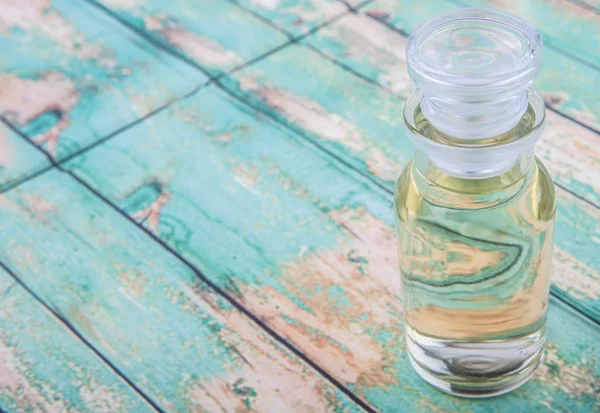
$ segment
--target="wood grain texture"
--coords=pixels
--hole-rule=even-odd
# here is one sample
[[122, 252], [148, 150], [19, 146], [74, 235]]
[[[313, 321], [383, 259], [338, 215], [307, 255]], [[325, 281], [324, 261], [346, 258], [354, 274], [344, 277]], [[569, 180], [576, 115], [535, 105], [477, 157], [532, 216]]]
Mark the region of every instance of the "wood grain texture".
[[[401, 98], [407, 98], [415, 87], [408, 75], [405, 56], [407, 38], [403, 35], [394, 31], [372, 18], [363, 14], [351, 14], [344, 17], [307, 38], [306, 42], [330, 58], [361, 76], [375, 82]], [[538, 156], [549, 166], [556, 182], [596, 205], [600, 205], [600, 153], [596, 148], [599, 135], [554, 112], [548, 111], [543, 137], [536, 147]], [[548, 92], [541, 91], [549, 101]], [[588, 84], [589, 94], [595, 93]], [[431, 14], [436, 14], [431, 6]], [[564, 64], [562, 69], [569, 69]], [[541, 75], [546, 73], [545, 67]], [[556, 88], [561, 89], [560, 83]]]
[[600, 0], [572, 0], [575, 2], [579, 4], [580, 5], [587, 6], [592, 10], [600, 11]]
[[[197, 278], [196, 274], [136, 226], [66, 174], [53, 170], [0, 196], [0, 233], [12, 235], [0, 238], [0, 258], [31, 289], [75, 328], [158, 406], [166, 411], [223, 412], [356, 412], [360, 410], [329, 383]], [[69, 369], [68, 358], [62, 368]], [[34, 386], [44, 386], [43, 382], [36, 382]]]
[[9, 0], [1, 0], [0, 5], [0, 48], [3, 52], [0, 61], [0, 114], [57, 159], [62, 159], [157, 109], [163, 105], [191, 91], [207, 79], [203, 74], [157, 49], [95, 8], [85, 3], [66, 0], [31, 0], [16, 2]]
[[[412, 154], [412, 146], [405, 136], [402, 124], [402, 100], [372, 85], [320, 56], [308, 48], [301, 46], [292, 46], [235, 74], [233, 78], [225, 81], [227, 87], [289, 127], [311, 140], [387, 189], [391, 193], [396, 178]], [[580, 216], [585, 216], [585, 211], [597, 209], [558, 187], [558, 193], [562, 199], [569, 200], [558, 204], [558, 215], [565, 223], [555, 234], [557, 247], [566, 251], [573, 259], [573, 267], [568, 274], [557, 273], [555, 277], [567, 277], [572, 280], [580, 272], [574, 268], [579, 265], [592, 269], [589, 276], [570, 288], [587, 291], [586, 298], [581, 300], [569, 294], [572, 303], [595, 317], [599, 317], [600, 304], [599, 283], [600, 263], [595, 252], [600, 248], [599, 229], [597, 225], [580, 226]], [[595, 171], [599, 166], [591, 162], [579, 168]], [[599, 184], [594, 177], [599, 175], [589, 174], [591, 182], [585, 184]], [[549, 162], [549, 167], [555, 172], [554, 163]], [[586, 159], [584, 153], [578, 159]], [[597, 286], [590, 290], [589, 284]]]
[[42, 170], [50, 165], [50, 161], [40, 152], [37, 149], [30, 145], [4, 124], [0, 122], [0, 192], [6, 188], [17, 184], [24, 179]]
[[8, 274], [0, 266], [0, 409], [7, 412], [107, 412], [151, 412], [155, 411], [81, 341], [75, 336]]
[[[405, 355], [400, 284], [396, 259], [396, 244], [392, 221], [391, 195], [302, 138], [298, 137], [211, 86], [68, 163], [67, 167], [159, 237], [286, 339], [381, 412], [432, 411], [500, 412], [510, 408], [534, 411], [553, 403], [553, 408], [584, 412], [594, 408], [600, 379], [600, 361], [598, 357], [598, 327], [552, 303], [548, 360], [533, 381], [517, 391], [497, 400], [477, 401], [453, 398], [426, 386], [413, 371]], [[374, 97], [362, 96], [364, 106], [353, 100], [358, 115], [377, 102]], [[323, 75], [307, 63], [305, 79]], [[338, 129], [325, 122], [321, 129], [335, 133]], [[554, 364], [558, 366], [571, 374], [553, 374]], [[289, 52], [305, 59], [299, 48]], [[336, 96], [330, 90], [322, 89], [323, 96]], [[383, 111], [376, 125], [385, 124]], [[569, 325], [569, 336], [564, 335], [563, 325]], [[332, 118], [343, 126], [343, 117]], [[356, 84], [349, 82], [347, 88], [352, 91]]]
[[337, 0], [233, 0], [247, 9], [253, 11], [285, 31], [290, 35], [295, 37], [307, 34], [321, 25], [348, 13], [350, 7], [359, 5], [363, 0], [352, 0], [344, 2]]
[[[547, 24], [545, 17], [538, 17], [537, 19], [531, 20], [542, 33], [545, 42], [542, 58], [542, 69], [535, 82], [534, 86], [542, 95], [547, 106], [563, 113], [596, 130], [600, 130], [600, 105], [597, 95], [600, 82], [600, 63], [596, 69], [577, 60], [580, 56], [577, 48], [566, 44], [564, 50], [555, 48], [553, 40], [538, 24], [540, 18]], [[416, 8], [410, 0], [378, 0], [362, 8], [362, 12], [390, 25], [405, 33], [409, 33], [420, 23], [436, 14], [460, 8], [460, 4], [447, 0], [438, 1], [428, 0], [421, 1]], [[541, 2], [533, 1], [505, 2], [516, 6], [507, 10], [528, 19], [532, 17], [525, 5], [529, 3], [543, 3], [547, 5], [536, 11], [541, 16], [544, 9], [551, 6], [547, 4], [567, 2]], [[597, 28], [589, 28], [586, 40], [578, 39], [577, 44], [589, 44], [589, 49], [599, 49], [590, 45], [597, 31], [600, 37], [600, 15], [591, 26], [597, 25]], [[585, 27], [589, 27], [584, 18], [574, 21], [575, 17], [569, 19], [569, 24], [576, 28], [580, 23]], [[482, 6], [484, 2], [474, 0], [470, 6]], [[562, 32], [555, 28], [554, 35], [562, 37]], [[576, 10], [582, 10], [576, 5]], [[565, 52], [569, 53], [573, 56], [568, 56]], [[586, 56], [591, 53], [587, 50]], [[470, 0], [464, 0], [466, 4]]]
[[287, 37], [251, 14], [244, 11], [225, 0], [177, 0], [173, 1], [153, 0], [98, 0], [98, 2], [114, 11], [123, 19], [163, 45], [193, 61], [212, 76], [227, 72], [286, 43]]

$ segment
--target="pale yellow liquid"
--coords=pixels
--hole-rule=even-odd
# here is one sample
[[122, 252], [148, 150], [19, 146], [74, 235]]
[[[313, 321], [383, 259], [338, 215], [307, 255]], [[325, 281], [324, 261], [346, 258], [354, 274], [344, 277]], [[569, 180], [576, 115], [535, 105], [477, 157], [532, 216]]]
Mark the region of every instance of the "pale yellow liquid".
[[416, 370], [431, 383], [448, 392], [474, 397], [498, 394], [516, 387], [532, 374], [540, 360], [545, 338], [545, 324], [549, 293], [555, 202], [554, 186], [547, 171], [539, 161], [524, 158], [511, 170], [488, 179], [465, 179], [449, 176], [428, 164], [424, 175], [412, 162], [404, 171], [398, 180], [395, 197], [395, 210], [408, 346]]

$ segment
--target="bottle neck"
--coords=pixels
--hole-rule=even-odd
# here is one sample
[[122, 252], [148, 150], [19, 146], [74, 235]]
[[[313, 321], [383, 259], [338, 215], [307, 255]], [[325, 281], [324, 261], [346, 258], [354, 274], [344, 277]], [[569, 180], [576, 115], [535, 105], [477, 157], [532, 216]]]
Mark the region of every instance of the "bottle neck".
[[422, 151], [417, 149], [415, 153], [415, 166], [422, 175], [433, 183], [450, 190], [466, 193], [489, 193], [503, 189], [511, 186], [523, 178], [531, 169], [535, 161], [535, 158], [532, 151], [523, 152], [517, 159], [515, 164], [510, 168], [496, 175], [478, 179], [468, 178], [452, 175], [438, 168], [427, 155]]
[[420, 105], [424, 115], [436, 129], [448, 135], [474, 140], [493, 137], [506, 133], [517, 125], [525, 113], [528, 107], [528, 96], [527, 89], [523, 89], [483, 95], [473, 92], [469, 94], [465, 93], [452, 95], [434, 88], [432, 91], [424, 90]]
[[515, 196], [530, 182], [534, 170], [535, 158], [532, 151], [522, 153], [517, 159], [516, 163], [509, 169], [495, 176], [475, 179], [458, 177], [447, 173], [439, 169], [423, 151], [417, 150], [415, 154], [413, 173], [414, 180], [423, 198], [436, 205], [443, 205], [448, 208], [456, 207], [462, 209], [468, 208], [477, 209], [494, 207], [507, 201]]
[[[416, 163], [425, 176], [431, 177], [431, 171], [439, 171], [439, 173], [459, 179], [480, 180], [502, 176], [511, 176], [518, 171], [528, 170], [532, 164], [534, 144], [539, 138], [544, 127], [545, 108], [542, 98], [532, 89], [528, 89], [527, 108], [515, 125], [501, 134], [489, 137], [483, 136], [476, 138], [450, 135], [437, 128], [426, 115], [423, 105], [427, 100], [421, 91], [417, 90], [407, 99], [404, 110], [404, 118], [408, 130], [407, 135], [416, 146]], [[505, 120], [511, 124], [514, 120]], [[466, 123], [463, 127], [468, 128]]]

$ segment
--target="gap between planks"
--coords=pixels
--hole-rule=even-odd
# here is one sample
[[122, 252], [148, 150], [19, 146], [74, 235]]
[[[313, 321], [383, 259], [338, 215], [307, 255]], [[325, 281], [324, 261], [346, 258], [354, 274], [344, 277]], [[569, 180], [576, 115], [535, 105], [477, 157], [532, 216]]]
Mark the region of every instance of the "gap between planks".
[[273, 27], [288, 37], [288, 41], [270, 50], [234, 67], [227, 72], [224, 72], [217, 75], [212, 75], [200, 65], [180, 52], [167, 46], [147, 35], [145, 31], [133, 25], [106, 6], [93, 0], [80, 0], [100, 10], [140, 37], [146, 40], [155, 47], [168, 53], [173, 57], [178, 58], [189, 65], [200, 71], [209, 78], [209, 83], [228, 76], [249, 66], [313, 34], [322, 28], [331, 24], [351, 13], [355, 13], [361, 7], [368, 5], [377, 0], [366, 0], [354, 7], [349, 4], [344, 0], [335, 0], [345, 5], [348, 10], [314, 27], [302, 35], [294, 36], [286, 31], [274, 26], [272, 22], [254, 11], [240, 4], [235, 0], [225, 0], [233, 5], [243, 11], [251, 15], [271, 27]]
[[[266, 115], [270, 118], [346, 167], [366, 178], [378, 188], [388, 194], [392, 194], [391, 190], [368, 174], [356, 168], [345, 160], [303, 134], [289, 128], [286, 124], [222, 86], [219, 80], [259, 61], [309, 36], [325, 26], [329, 25], [351, 13], [356, 13], [359, 8], [377, 0], [367, 0], [355, 7], [351, 7], [341, 0], [348, 8], [347, 12], [317, 26], [305, 34], [295, 37], [263, 17], [237, 3], [235, 0], [227, 0], [234, 5], [258, 18], [288, 36], [289, 41], [234, 68], [230, 71], [216, 76], [209, 76], [210, 80], [200, 85], [185, 95], [171, 101], [152, 112], [108, 135], [94, 143], [59, 161], [53, 160], [44, 150], [33, 143], [23, 134], [8, 122], [4, 122], [20, 136], [45, 154], [50, 160], [52, 165], [11, 186], [0, 193], [13, 188], [54, 168], [64, 171], [59, 165], [111, 139], [122, 132], [161, 112], [173, 104], [186, 99], [196, 94], [204, 87], [213, 84], [247, 106]], [[82, 0], [95, 6], [157, 47], [168, 52], [173, 56], [180, 59], [205, 73], [203, 69], [196, 63], [147, 36], [145, 32], [130, 25], [109, 9], [90, 0]], [[67, 171], [67, 173], [143, 230], [188, 266], [218, 292], [221, 290], [210, 281], [175, 251], [166, 245], [134, 220], [129, 218], [126, 214], [78, 178], [74, 173]], [[356, 396], [319, 367], [311, 360], [278, 335], [260, 321], [259, 325], [305, 361], [316, 369], [356, 402]], [[393, 95], [391, 91], [375, 81], [367, 78], [308, 44], [301, 44], [340, 67], [346, 71]], [[596, 324], [600, 323], [583, 312], [555, 292], [550, 292], [560, 301]], [[223, 291], [220, 293], [237, 307], [256, 321], [256, 317]], [[578, 195], [561, 185], [555, 184], [569, 193], [594, 207], [599, 208], [596, 204]], [[372, 16], [368, 16], [391, 30], [407, 36], [405, 32], [389, 25], [385, 22]], [[361, 403], [361, 407], [369, 408]]]
[[[39, 303], [61, 324], [77, 338], [80, 342], [86, 346], [98, 357], [118, 376], [146, 402], [157, 412], [164, 413], [164, 412], [151, 397], [146, 394], [111, 362], [90, 342], [57, 310], [53, 308], [52, 303], [48, 303], [42, 299], [21, 280], [10, 268], [0, 261], [0, 267], [15, 280], [15, 283], [21, 286], [35, 300]], [[0, 413], [3, 411], [0, 406]]]
[[[358, 170], [343, 159], [329, 151], [308, 137], [291, 129], [277, 119], [226, 89], [219, 83], [220, 79], [251, 65], [313, 34], [322, 28], [333, 23], [350, 13], [356, 13], [359, 8], [376, 0], [368, 0], [354, 7], [342, 0], [338, 0], [347, 6], [348, 11], [313, 28], [307, 33], [295, 37], [263, 17], [232, 0], [227, 0], [238, 7], [265, 22], [287, 36], [289, 41], [232, 69], [231, 71], [214, 76], [209, 75], [202, 67], [182, 54], [167, 47], [147, 36], [145, 32], [127, 23], [111, 10], [91, 0], [81, 0], [98, 8], [153, 45], [199, 70], [209, 77], [209, 81], [198, 86], [192, 91], [163, 105], [154, 111], [117, 130], [88, 146], [58, 161], [53, 160], [42, 148], [36, 145], [11, 124], [2, 119], [15, 132], [50, 159], [51, 165], [3, 189], [0, 193], [5, 192], [52, 169], [56, 169], [68, 174], [80, 184], [143, 231], [188, 267], [214, 290], [278, 341], [313, 368], [366, 411], [375, 412], [372, 408], [318, 365], [288, 342], [209, 279], [184, 258], [103, 196], [80, 179], [72, 172], [63, 170], [60, 164], [98, 146], [124, 131], [161, 112], [175, 103], [186, 99], [196, 94], [204, 87], [212, 83], [246, 105], [265, 114], [275, 121], [345, 166], [365, 177], [377, 187], [389, 194], [393, 192], [362, 171]], [[0, 265], [38, 301], [45, 307], [120, 376], [151, 405], [158, 411], [162, 410], [116, 368], [82, 336], [74, 328], [70, 323], [43, 301], [32, 291], [8, 268], [0, 261]], [[308, 45], [303, 44], [345, 70], [390, 93], [385, 87], [359, 74]], [[574, 311], [596, 324], [597, 322], [554, 293], [553, 295]], [[549, 109], [596, 133], [600, 132], [558, 111]], [[406, 33], [372, 16], [367, 16], [384, 25], [389, 29], [398, 32], [406, 37]], [[598, 208], [594, 203], [574, 194], [568, 189], [558, 185], [568, 192]]]
[[[317, 372], [364, 410], [369, 413], [378, 413], [369, 404], [358, 397], [354, 393], [294, 346], [267, 325], [257, 316], [248, 310], [225, 291], [213, 282], [192, 264], [140, 223], [130, 216], [77, 176], [74, 172], [65, 170], [60, 165], [67, 159], [57, 162], [51, 159], [52, 165], [34, 176], [38, 176], [50, 170], [55, 169], [68, 175], [88, 191], [117, 212], [152, 239], [186, 266], [201, 280], [207, 284], [213, 291], [224, 298], [235, 308], [248, 317], [259, 327], [284, 346], [296, 356]], [[49, 311], [68, 329], [72, 332], [118, 375], [152, 406], [158, 411], [162, 413], [161, 409], [99, 351], [77, 331], [71, 323], [43, 300], [23, 282], [19, 279], [13, 271], [0, 261], [0, 266], [8, 273], [37, 301]], [[113, 134], [101, 141], [104, 142], [117, 135]], [[12, 187], [13, 188], [35, 177], [31, 177]], [[18, 133], [22, 139], [29, 140], [24, 134]], [[191, 94], [177, 100], [183, 100], [194, 94]], [[46, 153], [43, 149], [35, 145], [38, 150]], [[198, 92], [199, 88], [194, 93]]]
[[[332, 23], [354, 11], [349, 5], [341, 0], [347, 6], [348, 11], [316, 27], [307, 33], [296, 37], [291, 37], [289, 41], [254, 58], [235, 67], [228, 72], [213, 77], [195, 62], [146, 35], [146, 33], [125, 21], [110, 9], [91, 0], [81, 0], [99, 9], [124, 26], [154, 46], [200, 71], [208, 77], [209, 81], [199, 85], [190, 92], [170, 101], [144, 116], [122, 127], [91, 144], [60, 160], [56, 161], [42, 148], [34, 143], [23, 133], [4, 118], [0, 119], [5, 124], [19, 136], [44, 154], [49, 160], [51, 165], [3, 189], [0, 194], [12, 189], [51, 170], [56, 169], [71, 176], [78, 184], [82, 186], [139, 228], [191, 270], [215, 292], [223, 297], [233, 306], [248, 317], [271, 336], [320, 374], [365, 411], [372, 413], [377, 413], [374, 409], [326, 371], [286, 340], [214, 283], [200, 271], [174, 250], [98, 192], [83, 181], [74, 173], [63, 169], [61, 164], [78, 156], [98, 146], [130, 128], [163, 111], [172, 105], [191, 97], [210, 84], [216, 83], [221, 88], [217, 81], [221, 78], [238, 71], [283, 49], [310, 35], [322, 27]], [[47, 304], [21, 281], [4, 263], [0, 262], [0, 267], [4, 268], [32, 297], [46, 308], [112, 369], [117, 374], [121, 377], [142, 397], [158, 411], [163, 412], [160, 408], [77, 331], [71, 323]], [[375, 0], [367, 0], [359, 5], [365, 5]]]
[[[57, 161], [50, 156], [44, 149], [36, 144], [4, 117], [0, 116], [0, 121], [22, 138], [30, 145], [39, 150], [49, 160], [50, 165], [24, 177], [18, 179], [0, 190], [0, 194], [7, 192], [28, 181], [37, 177], [59, 165], [68, 161], [94, 148], [111, 139], [115, 136], [129, 129], [163, 111], [169, 107], [196, 94], [199, 90], [212, 84], [216, 84], [219, 88], [224, 89], [217, 81], [264, 59], [285, 48], [295, 44], [299, 41], [311, 35], [320, 29], [333, 23], [351, 13], [355, 13], [361, 7], [368, 5], [377, 0], [366, 0], [354, 7], [349, 4], [344, 0], [336, 0], [345, 5], [348, 11], [316, 26], [306, 33], [298, 36], [293, 36], [289, 33], [276, 27], [267, 19], [252, 10], [246, 8], [234, 0], [225, 0], [281, 32], [285, 34], [289, 40], [277, 47], [272, 49], [233, 68], [229, 71], [213, 76], [200, 65], [183, 54], [164, 45], [149, 36], [142, 30], [129, 23], [107, 7], [93, 0], [80, 0], [98, 9], [156, 47], [196, 69], [208, 77], [208, 81], [202, 83], [189, 92], [164, 104], [156, 109], [130, 123], [123, 126], [85, 147], [80, 149]], [[349, 166], [344, 160], [335, 158], [343, 164]], [[240, 100], [236, 95], [236, 99]]]

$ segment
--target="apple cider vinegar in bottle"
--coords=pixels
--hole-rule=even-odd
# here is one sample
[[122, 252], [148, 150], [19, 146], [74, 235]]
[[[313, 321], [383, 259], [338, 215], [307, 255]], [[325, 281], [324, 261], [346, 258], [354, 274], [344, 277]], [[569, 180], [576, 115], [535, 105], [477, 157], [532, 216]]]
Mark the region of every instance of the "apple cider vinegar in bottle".
[[435, 17], [418, 26], [409, 38], [407, 50], [408, 71], [417, 87], [405, 104], [404, 116], [408, 134], [416, 149], [415, 156], [398, 179], [394, 200], [405, 315], [407, 348], [412, 366], [427, 381], [445, 392], [470, 397], [486, 397], [510, 391], [531, 377], [542, 359], [549, 293], [555, 207], [554, 185], [546, 169], [534, 155], [534, 146], [544, 127], [545, 108], [542, 98], [530, 87], [539, 71], [542, 48], [541, 36], [531, 24], [513, 15], [488, 9], [462, 9]]

